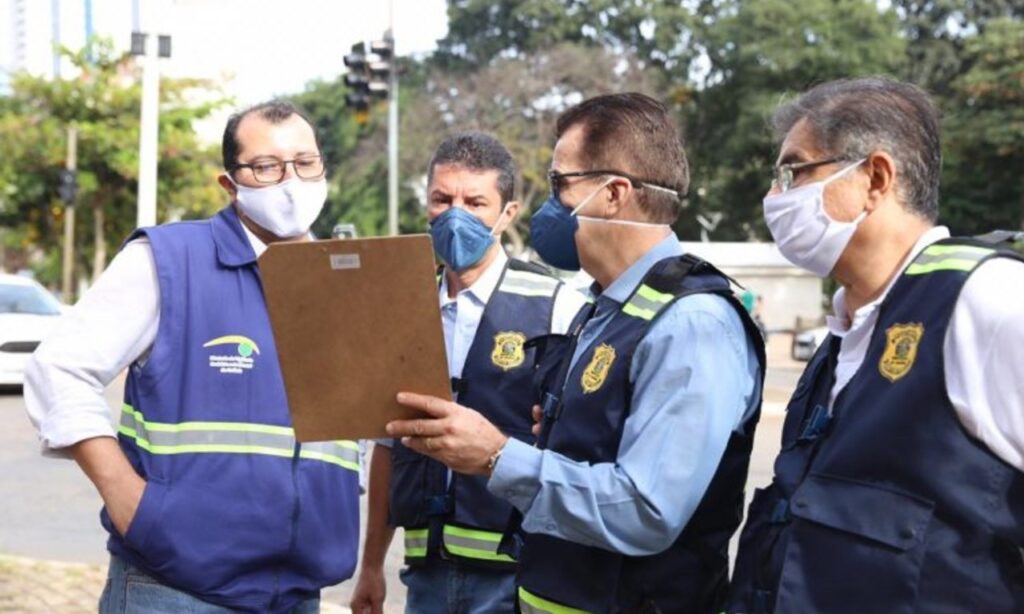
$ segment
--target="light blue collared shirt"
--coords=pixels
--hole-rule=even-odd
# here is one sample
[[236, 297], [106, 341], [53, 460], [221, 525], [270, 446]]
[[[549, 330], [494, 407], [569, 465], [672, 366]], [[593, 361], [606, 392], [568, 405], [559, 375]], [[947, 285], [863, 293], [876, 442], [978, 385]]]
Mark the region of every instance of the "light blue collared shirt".
[[[506, 499], [524, 514], [522, 529], [634, 556], [656, 554], [673, 543], [687, 524], [713, 478], [732, 432], [739, 429], [760, 403], [760, 369], [755, 350], [736, 311], [720, 296], [701, 294], [680, 298], [662, 313], [639, 343], [629, 370], [633, 386], [632, 409], [625, 422], [616, 462], [595, 463], [577, 462], [553, 451], [538, 449], [510, 438], [487, 486], [492, 493]], [[677, 238], [672, 234], [634, 263], [602, 293], [599, 302], [610, 300], [621, 306], [658, 260], [683, 254]], [[617, 309], [602, 309], [583, 328], [573, 364], [615, 315]]]

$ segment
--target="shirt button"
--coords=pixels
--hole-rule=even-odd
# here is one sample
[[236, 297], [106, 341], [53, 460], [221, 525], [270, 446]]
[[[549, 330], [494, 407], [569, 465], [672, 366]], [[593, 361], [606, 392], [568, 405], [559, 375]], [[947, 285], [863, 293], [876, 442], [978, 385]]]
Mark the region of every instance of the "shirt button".
[[557, 527], [554, 523], [547, 523], [546, 527], [548, 531], [555, 531]]
[[909, 540], [915, 536], [915, 532], [913, 528], [905, 527], [901, 529], [900, 534], [899, 534], [901, 538]]

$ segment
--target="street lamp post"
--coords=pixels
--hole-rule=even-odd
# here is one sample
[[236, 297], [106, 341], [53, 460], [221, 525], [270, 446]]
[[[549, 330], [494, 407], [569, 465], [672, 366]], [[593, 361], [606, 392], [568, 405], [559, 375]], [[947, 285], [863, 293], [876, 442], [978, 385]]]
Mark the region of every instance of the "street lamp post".
[[[142, 58], [143, 73], [140, 118], [139, 157], [139, 169], [137, 199], [137, 228], [156, 225], [156, 215], [159, 120], [159, 58], [169, 58], [171, 51], [171, 43], [170, 36], [160, 34], [157, 38], [157, 45], [148, 44], [149, 34], [142, 32], [132, 32], [131, 54]], [[150, 28], [155, 28], [159, 20], [149, 17], [148, 22]], [[157, 2], [150, 5], [155, 9]]]

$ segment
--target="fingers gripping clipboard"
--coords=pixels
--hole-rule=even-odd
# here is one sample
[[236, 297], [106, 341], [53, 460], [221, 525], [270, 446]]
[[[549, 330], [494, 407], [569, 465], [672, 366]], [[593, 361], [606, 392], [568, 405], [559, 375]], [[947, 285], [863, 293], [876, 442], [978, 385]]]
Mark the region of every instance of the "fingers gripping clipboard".
[[398, 391], [411, 391], [451, 399], [432, 245], [428, 234], [396, 237], [283, 243], [272, 244], [259, 259], [260, 272], [296, 437], [299, 442], [385, 437], [384, 424], [393, 419], [416, 417], [418, 412], [398, 405], [395, 398]]

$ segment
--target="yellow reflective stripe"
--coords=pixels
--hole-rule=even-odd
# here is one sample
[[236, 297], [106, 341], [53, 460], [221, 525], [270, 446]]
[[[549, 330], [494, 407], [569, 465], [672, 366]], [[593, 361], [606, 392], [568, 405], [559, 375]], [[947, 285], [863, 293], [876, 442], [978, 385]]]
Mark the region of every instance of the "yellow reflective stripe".
[[290, 436], [295, 433], [291, 427], [250, 423], [232, 422], [201, 422], [193, 421], [178, 423], [163, 423], [146, 421], [142, 413], [127, 404], [123, 404], [122, 412], [130, 414], [138, 421], [144, 424], [147, 431], [175, 432], [194, 431], [227, 431], [260, 433], [284, 435]]
[[631, 303], [627, 303], [622, 310], [625, 314], [641, 318], [647, 320], [653, 319], [657, 312], [647, 309], [642, 309]]
[[291, 451], [278, 448], [270, 448], [266, 447], [228, 444], [184, 444], [168, 446], [152, 444], [133, 430], [123, 426], [119, 428], [119, 432], [133, 438], [138, 446], [148, 452], [155, 454], [210, 453], [243, 453], [268, 455], [289, 458], [293, 455]]
[[952, 258], [941, 260], [941, 261], [924, 264], [913, 264], [907, 268], [905, 275], [920, 275], [943, 270], [971, 271], [980, 263], [976, 260], [967, 260]]
[[957, 245], [933, 245], [926, 248], [922, 253], [929, 255], [943, 255], [957, 252], [981, 254], [987, 254], [996, 250], [984, 247], [968, 245]]
[[646, 285], [641, 285], [638, 289], [636, 293], [646, 299], [651, 301], [663, 303], [669, 303], [674, 298], [673, 295], [659, 292]]
[[623, 313], [646, 320], [650, 320], [654, 318], [660, 309], [671, 302], [675, 296], [660, 292], [646, 285], [641, 285], [622, 308]]
[[468, 529], [451, 525], [444, 525], [444, 533], [466, 538], [475, 539], [486, 541], [499, 542], [503, 538], [501, 533], [487, 531]]
[[[556, 603], [532, 594], [522, 587], [519, 587], [518, 594], [522, 611], [526, 614], [590, 614], [584, 610], [562, 605]], [[522, 607], [524, 605], [529, 607]]]
[[463, 528], [450, 525], [445, 525], [443, 529], [443, 540], [445, 548], [449, 553], [456, 555], [474, 559], [507, 562], [511, 563], [515, 561], [511, 556], [497, 553], [497, 548], [502, 538], [502, 533]]
[[925, 249], [906, 270], [906, 275], [920, 275], [942, 270], [965, 271], [971, 271], [984, 259], [994, 253], [995, 249], [977, 246], [952, 244], [954, 245], [934, 245]]
[[[134, 440], [140, 448], [152, 454], [219, 453], [256, 454], [290, 458], [294, 455], [296, 443], [293, 428], [273, 425], [232, 422], [185, 422], [176, 424], [147, 422], [142, 413], [124, 403], [118, 432]], [[329, 463], [353, 471], [359, 470], [357, 441], [339, 440], [332, 442], [317, 442], [309, 445], [313, 448], [299, 447], [299, 457]], [[348, 459], [335, 453], [340, 449], [355, 452]], [[338, 446], [332, 450], [331, 445]]]
[[300, 448], [299, 456], [303, 458], [325, 462], [337, 465], [341, 467], [359, 472], [359, 463], [349, 461], [340, 457], [331, 454], [303, 449]]
[[426, 557], [428, 541], [428, 529], [404, 529], [405, 557]]

